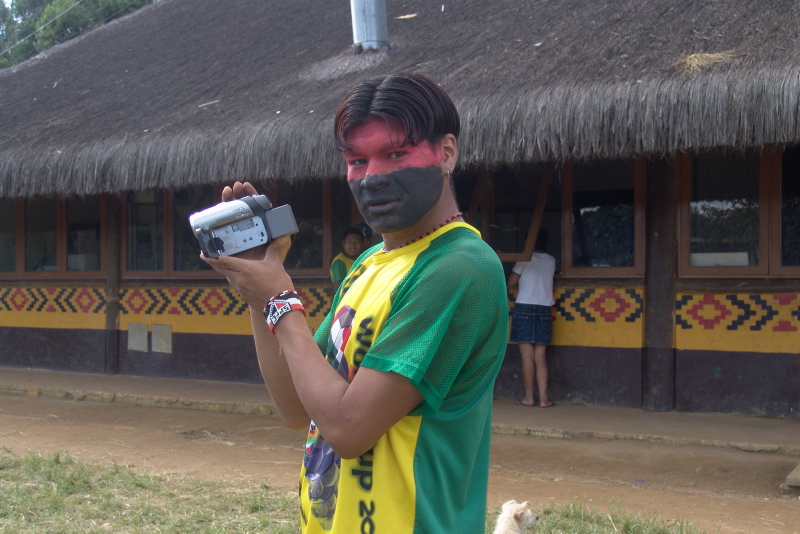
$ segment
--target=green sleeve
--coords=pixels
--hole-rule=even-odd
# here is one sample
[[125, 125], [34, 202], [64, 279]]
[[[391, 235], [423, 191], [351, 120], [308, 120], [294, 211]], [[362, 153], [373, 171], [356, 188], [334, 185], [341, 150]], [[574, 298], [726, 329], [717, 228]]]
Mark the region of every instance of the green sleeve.
[[345, 262], [338, 258], [332, 262], [330, 269], [330, 276], [333, 283], [340, 283], [345, 277], [348, 271]]
[[383, 371], [395, 372], [409, 378], [425, 398], [425, 402], [417, 411], [423, 414], [430, 410], [436, 412], [446, 396], [465, 392], [493, 371], [505, 352], [508, 326], [508, 309], [502, 265], [494, 252], [477, 237], [478, 244], [462, 240], [458, 245], [428, 257], [421, 257], [396, 292], [391, 313], [380, 335], [364, 358], [362, 365]]

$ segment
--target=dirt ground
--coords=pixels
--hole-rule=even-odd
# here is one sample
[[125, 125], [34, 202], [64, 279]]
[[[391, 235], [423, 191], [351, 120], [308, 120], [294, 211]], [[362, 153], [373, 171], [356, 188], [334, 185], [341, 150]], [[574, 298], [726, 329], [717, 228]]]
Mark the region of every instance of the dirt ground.
[[[497, 507], [507, 499], [530, 500], [535, 508], [577, 502], [605, 511], [613, 503], [625, 511], [645, 514], [655, 512], [667, 519], [683, 519], [711, 533], [800, 533], [800, 492], [780, 490], [779, 486], [800, 461], [799, 457], [739, 451], [709, 447], [668, 445], [628, 441], [540, 439], [528, 436], [493, 435], [489, 504]], [[221, 478], [232, 477], [245, 482], [268, 483], [294, 493], [306, 431], [285, 429], [274, 416], [242, 415], [97, 403], [65, 401], [0, 394], [0, 445], [20, 455], [32, 452], [45, 454], [62, 451], [85, 461], [107, 465], [118, 464], [146, 471]]]

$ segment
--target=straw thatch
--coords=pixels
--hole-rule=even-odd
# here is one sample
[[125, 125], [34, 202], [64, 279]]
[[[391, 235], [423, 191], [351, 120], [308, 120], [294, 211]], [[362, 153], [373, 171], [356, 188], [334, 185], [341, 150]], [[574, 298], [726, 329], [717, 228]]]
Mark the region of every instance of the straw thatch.
[[353, 84], [370, 75], [412, 69], [432, 76], [454, 97], [462, 116], [461, 165], [674, 153], [682, 149], [755, 146], [798, 142], [800, 133], [800, 8], [794, 0], [763, 0], [755, 10], [750, 2], [727, 0], [662, 2], [655, 0], [589, 2], [574, 0], [460, 0], [456, 2], [388, 1], [390, 50], [353, 54], [349, 2], [308, 0], [163, 0], [0, 73], [0, 196], [27, 196], [39, 194], [83, 194], [249, 180], [327, 178], [342, 175], [343, 166], [331, 143], [331, 120], [339, 99]]

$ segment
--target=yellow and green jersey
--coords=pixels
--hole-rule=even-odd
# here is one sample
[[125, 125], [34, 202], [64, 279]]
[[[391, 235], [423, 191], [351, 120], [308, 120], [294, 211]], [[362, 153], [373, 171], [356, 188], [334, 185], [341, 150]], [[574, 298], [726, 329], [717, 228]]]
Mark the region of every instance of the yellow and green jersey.
[[343, 280], [354, 262], [354, 258], [349, 257], [343, 253], [339, 253], [331, 262], [330, 273], [331, 280], [334, 284], [339, 283]]
[[504, 355], [507, 338], [508, 311], [504, 275], [499, 258], [472, 227], [463, 223], [453, 223], [410, 245], [383, 254], [380, 244], [361, 255], [335, 295], [332, 310], [316, 334], [316, 341], [329, 362], [346, 380], [351, 381], [361, 365], [385, 372], [394, 372], [409, 378], [425, 399], [419, 406], [388, 430], [370, 451], [356, 459], [342, 459], [334, 453], [312, 421], [301, 474], [301, 516], [303, 533], [409, 533], [484, 533], [489, 462], [493, 386]]

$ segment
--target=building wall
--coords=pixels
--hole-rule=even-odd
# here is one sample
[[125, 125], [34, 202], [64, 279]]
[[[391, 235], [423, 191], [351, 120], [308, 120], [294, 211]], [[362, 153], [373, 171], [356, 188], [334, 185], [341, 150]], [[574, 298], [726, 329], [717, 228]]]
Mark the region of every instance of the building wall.
[[[800, 293], [699, 293], [679, 292], [675, 298], [675, 408], [684, 411], [729, 412], [796, 417], [800, 406], [800, 314]], [[155, 286], [133, 285], [119, 289], [118, 370], [125, 374], [252, 382], [261, 381], [250, 332], [249, 308], [228, 286]], [[642, 407], [642, 358], [645, 319], [642, 287], [577, 287], [557, 288], [553, 344], [548, 353], [551, 396], [558, 401], [629, 407]], [[99, 285], [52, 285], [46, 286], [0, 286], [0, 365], [102, 373], [106, 369], [105, 288]], [[510, 344], [497, 382], [496, 397], [513, 399], [522, 395], [519, 355], [516, 345]], [[331, 296], [330, 287], [309, 285], [297, 287], [306, 308], [309, 327], [316, 330], [328, 310]]]
[[[179, 287], [166, 286], [127, 286], [119, 290], [118, 345], [113, 367], [126, 374], [256, 382], [261, 380], [252, 340], [248, 306], [230, 287], [207, 286]], [[99, 285], [75, 286], [53, 285], [32, 287], [18, 286], [0, 286], [0, 365], [20, 366], [84, 372], [104, 372], [108, 368], [106, 344], [106, 289]], [[331, 295], [328, 287], [301, 287], [297, 290], [307, 307], [307, 318], [310, 328], [318, 327], [327, 311]]]
[[751, 293], [717, 292], [693, 293], [677, 293], [675, 304], [676, 387], [676, 409], [684, 411], [731, 412], [759, 415], [798, 417], [800, 408], [800, 292], [775, 293], [755, 292]]
[[48, 286], [44, 287], [0, 286], [0, 364], [15, 366], [101, 373], [105, 368], [105, 314], [106, 308], [105, 289], [101, 287]]
[[[639, 287], [560, 287], [555, 290], [555, 298], [552, 346], [547, 351], [550, 397], [559, 401], [627, 407], [642, 407], [642, 352], [644, 327], [643, 306], [643, 290]], [[514, 399], [523, 396], [519, 350], [517, 344], [509, 344], [495, 390], [496, 397]]]

